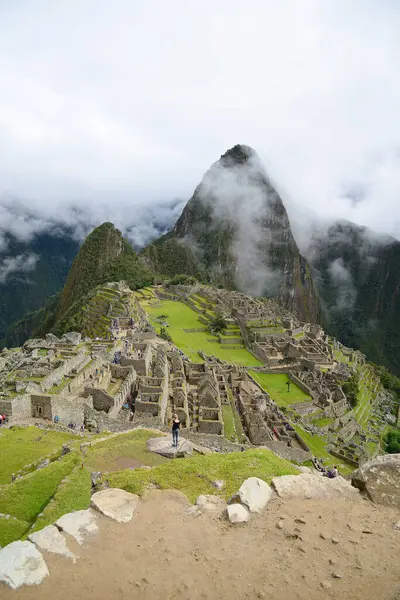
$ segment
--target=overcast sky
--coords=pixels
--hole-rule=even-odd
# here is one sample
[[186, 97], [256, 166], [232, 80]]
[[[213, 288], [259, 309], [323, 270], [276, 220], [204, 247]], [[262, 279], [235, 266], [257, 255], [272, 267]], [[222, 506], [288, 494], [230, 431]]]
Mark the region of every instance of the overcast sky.
[[[175, 198], [187, 200], [209, 166], [228, 148], [239, 142], [255, 147], [291, 214], [293, 204], [327, 218], [345, 218], [400, 237], [400, 1], [394, 0], [116, 0], [0, 0], [0, 228], [24, 233], [45, 227], [53, 219], [74, 223], [77, 207], [92, 225], [107, 219], [122, 227], [136, 225], [147, 207], [165, 205]], [[9, 206], [12, 198], [19, 198], [18, 218]], [[28, 226], [24, 206], [35, 218]]]

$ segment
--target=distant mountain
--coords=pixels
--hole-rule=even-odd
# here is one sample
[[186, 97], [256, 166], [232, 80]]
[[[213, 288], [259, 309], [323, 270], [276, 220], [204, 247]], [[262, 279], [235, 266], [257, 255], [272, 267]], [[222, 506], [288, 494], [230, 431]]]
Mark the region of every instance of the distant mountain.
[[324, 234], [315, 234], [310, 246], [308, 259], [313, 269], [314, 278], [322, 301], [323, 321], [328, 331], [346, 345], [361, 349], [371, 361], [384, 365], [396, 374], [400, 376], [400, 242], [388, 236], [380, 236], [365, 228], [345, 221], [333, 224]]
[[4, 235], [5, 247], [0, 253], [0, 342], [5, 343], [6, 332], [10, 325], [27, 313], [38, 309], [43, 306], [46, 300], [62, 288], [73, 260], [79, 248], [78, 242], [73, 239], [69, 230], [57, 231], [57, 235], [47, 234], [41, 234], [34, 236], [32, 240], [26, 243], [19, 241], [13, 236], [8, 234]]
[[194, 275], [202, 280], [255, 295], [273, 297], [305, 321], [317, 322], [320, 318], [320, 306], [307, 261], [301, 255], [293, 237], [288, 217], [281, 199], [271, 184], [255, 151], [247, 146], [237, 145], [226, 152], [206, 173], [171, 231], [146, 248], [143, 253], [155, 272], [168, 276], [183, 274]]

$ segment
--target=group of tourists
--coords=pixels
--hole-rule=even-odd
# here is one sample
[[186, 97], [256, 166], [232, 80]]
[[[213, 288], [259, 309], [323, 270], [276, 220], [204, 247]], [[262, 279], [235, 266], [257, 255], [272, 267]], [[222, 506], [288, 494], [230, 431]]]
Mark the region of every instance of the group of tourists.
[[322, 475], [329, 478], [334, 478], [336, 477], [340, 474], [336, 465], [332, 468], [326, 468], [324, 467], [322, 459], [320, 459], [313, 457], [312, 460], [314, 467], [318, 472], [322, 473]]

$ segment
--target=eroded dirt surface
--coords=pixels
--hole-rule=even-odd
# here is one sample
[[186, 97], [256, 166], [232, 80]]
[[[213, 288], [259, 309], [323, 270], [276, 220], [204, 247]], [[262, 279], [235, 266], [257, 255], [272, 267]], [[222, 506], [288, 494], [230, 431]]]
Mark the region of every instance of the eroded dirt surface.
[[232, 526], [218, 516], [203, 515], [195, 517], [187, 513], [187, 499], [179, 493], [154, 490], [140, 504], [131, 523], [122, 525], [99, 515], [100, 533], [79, 550], [80, 560], [74, 565], [71, 561], [44, 553], [51, 575], [39, 586], [12, 591], [0, 584], [0, 598], [17, 600], [66, 600], [71, 598], [90, 600], [160, 599], [221, 600], [270, 598], [276, 600], [336, 598], [346, 600], [394, 600], [400, 598], [400, 533], [393, 530], [393, 524], [400, 519], [396, 511], [376, 506], [365, 500], [353, 503], [346, 501], [282, 501], [275, 499], [262, 514], [245, 525]]

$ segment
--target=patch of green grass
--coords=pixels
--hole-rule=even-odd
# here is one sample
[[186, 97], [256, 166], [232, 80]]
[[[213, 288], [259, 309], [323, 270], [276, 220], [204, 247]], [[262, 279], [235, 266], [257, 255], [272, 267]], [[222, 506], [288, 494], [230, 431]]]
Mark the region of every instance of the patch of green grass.
[[355, 467], [348, 463], [344, 459], [340, 459], [330, 454], [326, 449], [327, 441], [324, 437], [309, 433], [297, 425], [294, 425], [294, 429], [307, 445], [312, 453], [315, 457], [323, 459], [326, 467], [332, 466], [336, 464], [341, 475], [345, 476], [353, 472]]
[[29, 523], [23, 521], [12, 519], [0, 518], [0, 547], [4, 547], [8, 544], [19, 539], [28, 531], [29, 527]]
[[[136, 471], [127, 470], [107, 475], [103, 479], [108, 481], [111, 487], [121, 488], [140, 495], [151, 485], [164, 489], [175, 489], [184, 493], [193, 503], [199, 494], [217, 494], [226, 499], [232, 496], [239, 488], [245, 479], [252, 476], [258, 477], [270, 483], [273, 477], [288, 474], [298, 474], [298, 472], [290, 462], [282, 459], [269, 450], [252, 449], [242, 452], [223, 454], [215, 454], [204, 456], [195, 456], [191, 458], [174, 460], [147, 471], [136, 470]], [[219, 491], [212, 486], [213, 480], [225, 480], [225, 487]]]
[[[187, 305], [183, 303], [174, 301], [161, 301], [157, 306], [145, 306], [146, 311], [149, 313], [151, 321], [158, 333], [160, 330], [160, 325], [156, 322], [155, 318], [163, 314], [167, 315], [167, 322], [169, 326], [167, 330], [171, 336], [174, 344], [186, 354], [189, 358], [195, 362], [202, 362], [202, 359], [198, 356], [198, 351], [202, 351], [209, 355], [213, 355], [228, 362], [248, 366], [257, 366], [262, 364], [259, 360], [254, 357], [246, 348], [225, 348], [223, 344], [215, 343], [219, 339], [206, 331], [188, 333], [184, 329], [194, 329], [205, 326], [199, 319], [199, 315]], [[210, 342], [209, 339], [215, 339], [215, 342]]]
[[314, 419], [313, 418], [312, 423], [318, 427], [322, 428], [327, 426], [333, 423], [334, 421], [334, 419], [332, 418], [326, 417], [322, 417], [320, 418]]
[[224, 425], [224, 430], [225, 436], [228, 440], [233, 441], [237, 441], [235, 426], [231, 405], [229, 404], [222, 405], [222, 409]]
[[249, 373], [257, 382], [271, 397], [279, 406], [286, 406], [303, 402], [307, 402], [311, 401], [311, 397], [302, 390], [292, 381], [290, 387], [290, 391], [288, 392], [286, 383], [288, 380], [288, 375], [281, 373], [277, 374], [261, 373], [253, 371], [249, 371]]
[[47, 467], [33, 472], [5, 486], [0, 486], [0, 513], [9, 514], [23, 521], [31, 523], [35, 520], [37, 515], [44, 509], [56, 491], [62, 479], [71, 473], [72, 469], [80, 462], [80, 456], [76, 453], [72, 452], [59, 460], [54, 462]]
[[36, 427], [29, 427], [25, 428], [12, 428], [8, 429], [2, 428], [0, 431], [0, 458], [1, 462], [0, 473], [0, 484], [6, 484], [10, 482], [12, 473], [15, 473], [28, 464], [35, 463], [38, 459], [47, 455], [59, 448], [64, 444], [73, 439], [79, 439], [78, 436], [69, 433], [65, 433], [40, 429]]
[[91, 492], [91, 476], [88, 470], [77, 465], [65, 482], [60, 484], [53, 498], [45, 508], [42, 515], [37, 519], [29, 533], [40, 530], [46, 526], [53, 523], [63, 515], [71, 512], [88, 508], [90, 504]]
[[121, 469], [121, 462], [125, 459], [129, 459], [148, 466], [155, 466], [168, 462], [168, 459], [147, 450], [146, 443], [149, 438], [158, 437], [156, 433], [145, 430], [137, 429], [128, 434], [117, 436], [94, 445], [88, 448], [85, 460], [85, 465], [89, 466], [92, 471], [112, 471]]

